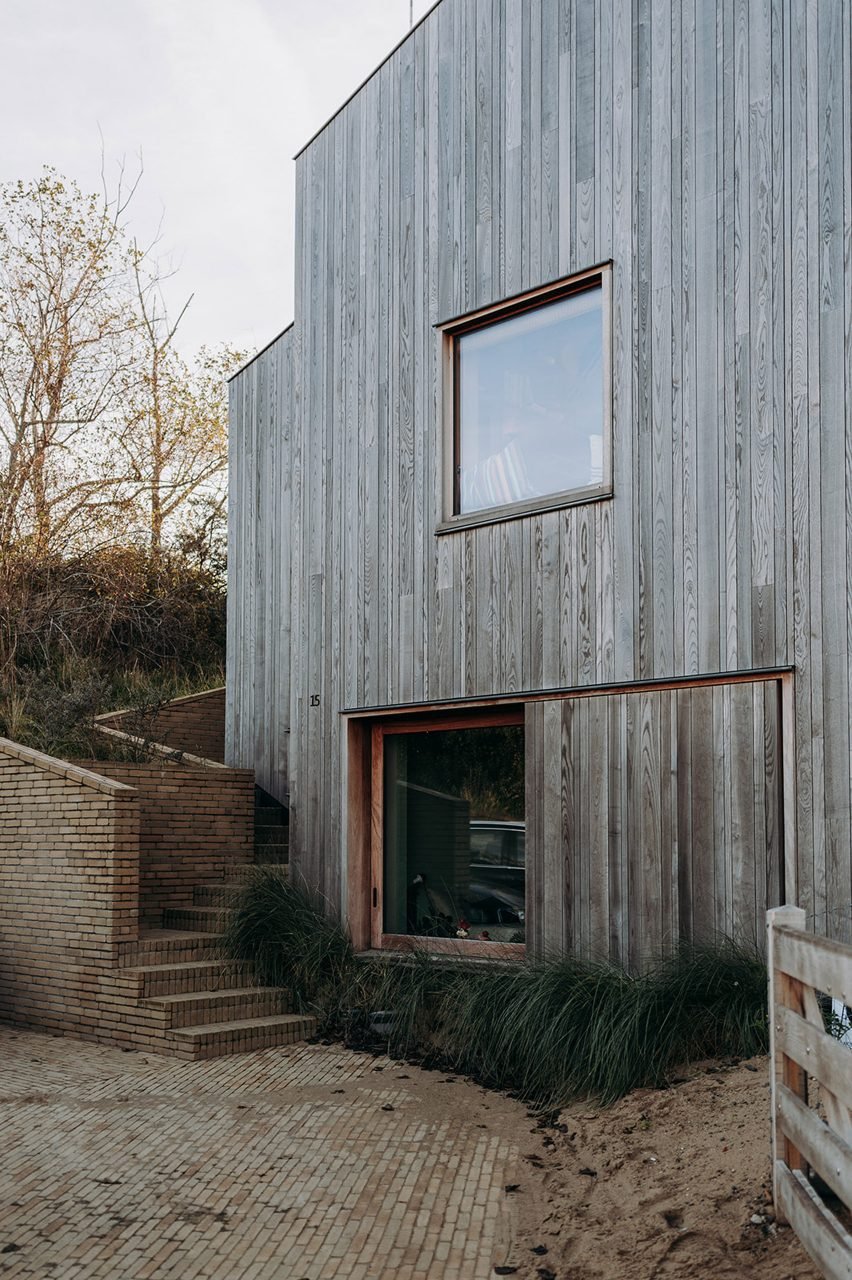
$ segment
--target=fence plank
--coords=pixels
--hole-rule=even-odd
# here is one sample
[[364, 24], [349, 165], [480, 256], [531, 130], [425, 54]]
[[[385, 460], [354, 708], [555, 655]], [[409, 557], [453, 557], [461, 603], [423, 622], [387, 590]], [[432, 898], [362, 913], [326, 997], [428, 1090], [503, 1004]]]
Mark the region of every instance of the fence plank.
[[[788, 906], [767, 912], [772, 1106], [771, 1121], [774, 1202], [778, 1221], [788, 1221], [827, 1280], [852, 1280], [852, 1238], [826, 1206], [808, 1180], [807, 1165], [849, 1206], [852, 1183], [852, 1065], [848, 1049], [826, 1033], [816, 996], [817, 990], [843, 998], [852, 988], [852, 950], [803, 932], [804, 911]], [[820, 1087], [828, 1125], [807, 1104], [807, 1075], [814, 1077]]]
[[[852, 1113], [821, 1081], [820, 1101], [830, 1127], [848, 1143], [852, 1144]], [[817, 1030], [817, 1034], [825, 1034], [824, 1021], [814, 988], [802, 986], [803, 1004], [802, 1011], [806, 1021]], [[850, 1072], [852, 1072], [852, 1059], [850, 1059]]]
[[[802, 1097], [806, 1097], [806, 1078], [799, 1068], [781, 1053], [777, 1044], [778, 1023], [773, 1013], [778, 1006], [791, 1004], [794, 993], [792, 979], [777, 970], [776, 950], [781, 927], [802, 928], [805, 922], [805, 912], [800, 908], [786, 906], [767, 911], [767, 954], [769, 985], [768, 997], [770, 1014], [769, 1024], [770, 1036], [771, 1137], [773, 1169], [784, 1161], [789, 1167], [804, 1168], [804, 1160], [791, 1141], [779, 1133], [776, 1119], [778, 1098], [782, 1088], [786, 1086]], [[777, 1185], [772, 1196], [778, 1205]]]
[[793, 1092], [782, 1086], [778, 1093], [777, 1113], [784, 1131], [824, 1180], [845, 1203], [852, 1201], [852, 1147], [828, 1127], [815, 1111], [804, 1104]]
[[821, 1030], [814, 1027], [797, 1013], [790, 1009], [776, 1006], [773, 1015], [777, 1051], [791, 1058], [804, 1070], [814, 1076], [844, 1104], [848, 1107], [852, 1106], [852, 1057], [848, 1049]]
[[777, 933], [775, 947], [775, 963], [777, 968], [798, 980], [847, 1004], [852, 1004], [852, 955], [849, 948], [842, 944], [826, 938], [817, 938], [805, 932], [785, 927]]
[[776, 1204], [795, 1231], [808, 1253], [822, 1270], [826, 1280], [852, 1280], [852, 1238], [820, 1200], [801, 1172], [792, 1172], [779, 1160], [775, 1167]]

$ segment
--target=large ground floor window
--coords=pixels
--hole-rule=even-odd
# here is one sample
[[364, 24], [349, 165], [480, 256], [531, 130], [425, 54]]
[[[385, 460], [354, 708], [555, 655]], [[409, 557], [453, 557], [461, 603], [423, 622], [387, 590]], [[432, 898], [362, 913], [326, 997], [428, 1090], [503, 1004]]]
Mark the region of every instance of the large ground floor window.
[[412, 945], [417, 938], [428, 948], [488, 951], [495, 947], [524, 945], [526, 924], [525, 814], [525, 762], [523, 709], [502, 710], [488, 718], [386, 723], [373, 729], [373, 766], [379, 795], [374, 796], [373, 853], [373, 941], [375, 945]]
[[794, 752], [786, 749], [792, 717], [792, 675], [771, 672], [564, 693], [501, 705], [390, 710], [348, 719], [347, 919], [357, 948], [450, 950], [481, 956], [571, 954], [606, 958], [637, 972], [685, 941], [702, 943], [728, 937], [759, 943], [766, 907], [797, 899]]

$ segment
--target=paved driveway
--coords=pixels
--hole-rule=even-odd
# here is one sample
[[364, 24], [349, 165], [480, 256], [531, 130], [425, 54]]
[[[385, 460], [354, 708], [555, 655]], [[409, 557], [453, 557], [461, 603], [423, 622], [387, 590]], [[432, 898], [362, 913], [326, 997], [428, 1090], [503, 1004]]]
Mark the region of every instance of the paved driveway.
[[268, 1280], [386, 1280], [484, 1280], [507, 1255], [513, 1220], [505, 1185], [517, 1181], [518, 1145], [530, 1130], [522, 1107], [464, 1082], [333, 1047], [300, 1045], [192, 1064], [0, 1027], [0, 1276], [63, 1280], [196, 1280]]

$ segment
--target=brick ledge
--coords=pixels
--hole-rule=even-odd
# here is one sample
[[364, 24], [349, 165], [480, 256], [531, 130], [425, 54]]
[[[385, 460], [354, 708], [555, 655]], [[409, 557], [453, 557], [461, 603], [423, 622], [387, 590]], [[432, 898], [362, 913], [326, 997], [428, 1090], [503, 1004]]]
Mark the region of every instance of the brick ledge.
[[10, 740], [0, 737], [0, 753], [33, 765], [45, 771], [109, 795], [124, 793], [135, 794], [136, 788], [111, 779], [106, 776], [72, 764]]

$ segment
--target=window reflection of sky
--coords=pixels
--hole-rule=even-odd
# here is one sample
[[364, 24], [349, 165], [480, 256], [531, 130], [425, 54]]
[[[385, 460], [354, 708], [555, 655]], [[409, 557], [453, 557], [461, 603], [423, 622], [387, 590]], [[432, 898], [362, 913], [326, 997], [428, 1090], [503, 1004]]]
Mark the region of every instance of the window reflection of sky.
[[599, 483], [602, 479], [603, 386], [602, 367], [602, 292], [598, 286], [464, 335], [459, 340], [461, 483], [461, 512], [472, 511], [509, 501], [521, 501]]

